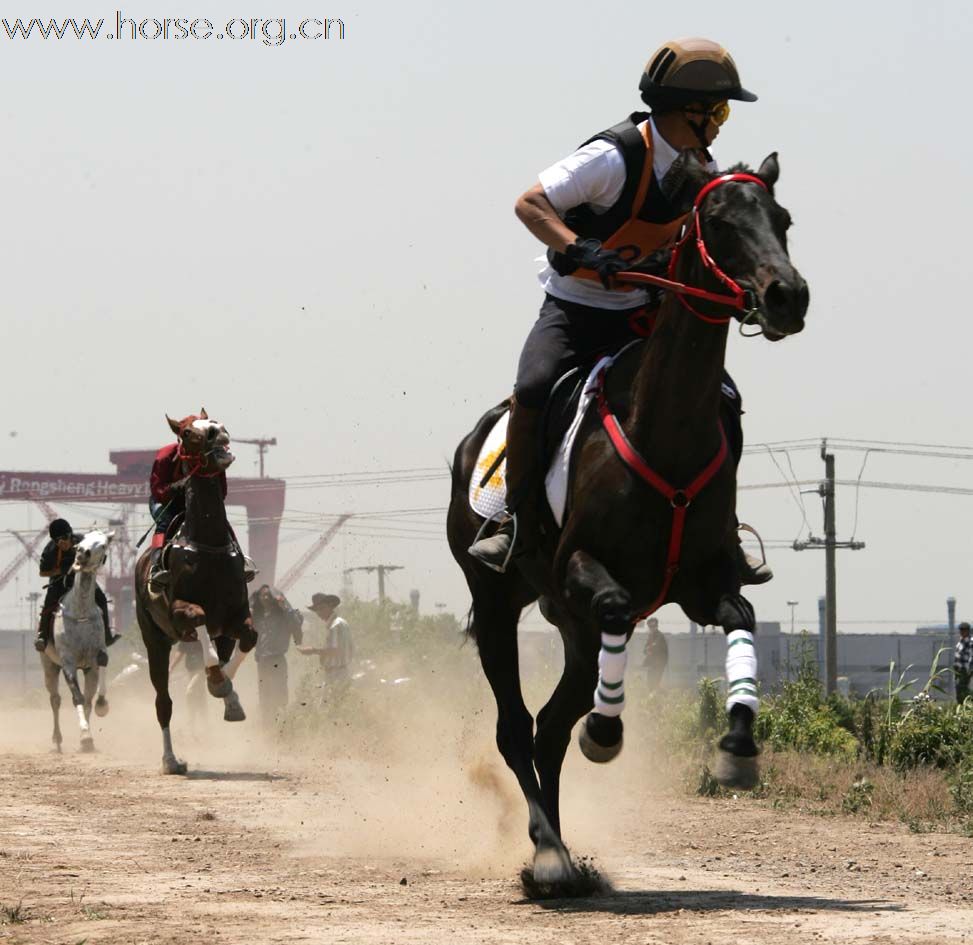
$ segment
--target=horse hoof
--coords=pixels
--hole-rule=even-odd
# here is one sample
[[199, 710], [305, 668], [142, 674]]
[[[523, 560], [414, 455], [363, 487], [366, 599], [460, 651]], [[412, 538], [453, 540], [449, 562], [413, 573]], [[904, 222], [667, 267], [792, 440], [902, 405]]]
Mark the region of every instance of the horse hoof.
[[732, 754], [721, 747], [717, 754], [714, 774], [719, 784], [724, 787], [751, 790], [759, 784], [759, 767], [756, 755], [746, 756]]
[[239, 702], [234, 703], [229, 703], [225, 705], [224, 720], [228, 722], [237, 722], [246, 720], [246, 714]]
[[233, 691], [232, 681], [219, 670], [219, 676], [211, 675], [207, 672], [207, 687], [210, 694], [216, 698], [224, 698], [230, 695]]
[[603, 716], [596, 713], [589, 713], [579, 732], [579, 746], [586, 759], [596, 763], [606, 763], [612, 760], [620, 753], [623, 743], [622, 724], [620, 718]]
[[533, 865], [533, 879], [535, 883], [549, 885], [567, 883], [574, 879], [575, 871], [569, 855], [563, 847], [546, 846], [538, 849], [535, 853]]
[[96, 700], [94, 706], [94, 710], [97, 716], [102, 717], [106, 716], [109, 711], [109, 704], [106, 698], [99, 696]]
[[95, 751], [93, 738], [88, 737], [86, 738], [82, 738], [80, 745], [81, 752], [86, 753], [91, 753]]
[[186, 763], [180, 761], [174, 757], [168, 758], [164, 757], [162, 765], [162, 773], [168, 775], [186, 775], [188, 768]]

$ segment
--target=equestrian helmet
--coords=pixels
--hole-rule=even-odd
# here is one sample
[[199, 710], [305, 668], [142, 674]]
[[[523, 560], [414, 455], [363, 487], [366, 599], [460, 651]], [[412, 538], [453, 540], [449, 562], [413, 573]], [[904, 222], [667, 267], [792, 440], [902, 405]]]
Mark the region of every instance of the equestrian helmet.
[[678, 108], [693, 103], [732, 100], [751, 102], [757, 100], [757, 96], [742, 87], [737, 67], [728, 51], [719, 44], [705, 38], [691, 37], [667, 42], [654, 53], [647, 64], [639, 84], [642, 100], [651, 108], [658, 111]]

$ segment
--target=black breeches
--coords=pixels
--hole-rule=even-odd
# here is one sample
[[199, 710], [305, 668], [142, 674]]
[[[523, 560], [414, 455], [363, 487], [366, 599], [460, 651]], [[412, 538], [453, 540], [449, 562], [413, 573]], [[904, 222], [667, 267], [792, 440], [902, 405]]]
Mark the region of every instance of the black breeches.
[[[598, 309], [564, 301], [547, 295], [523, 348], [518, 365], [515, 393], [517, 401], [525, 407], [537, 409], [544, 407], [554, 385], [563, 374], [575, 367], [586, 364], [593, 365], [599, 357], [617, 352], [627, 344], [645, 336], [632, 325], [633, 317], [645, 314], [642, 308], [620, 311]], [[743, 440], [741, 417], [743, 412], [740, 394], [730, 375], [723, 370], [721, 417], [731, 453], [738, 466], [742, 454]]]
[[542, 408], [558, 378], [569, 370], [582, 364], [593, 363], [601, 356], [614, 353], [630, 342], [641, 337], [632, 327], [631, 316], [644, 313], [643, 307], [620, 311], [600, 309], [568, 302], [547, 295], [523, 348], [518, 365], [515, 392], [518, 403], [529, 408]]

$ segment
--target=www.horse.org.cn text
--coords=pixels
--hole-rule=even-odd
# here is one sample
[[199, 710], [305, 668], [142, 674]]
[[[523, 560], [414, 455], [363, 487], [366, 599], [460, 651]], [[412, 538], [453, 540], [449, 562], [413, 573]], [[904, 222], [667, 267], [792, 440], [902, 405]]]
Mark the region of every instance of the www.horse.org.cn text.
[[217, 40], [248, 41], [267, 46], [280, 46], [289, 41], [344, 40], [346, 35], [345, 22], [339, 17], [306, 17], [299, 20], [284, 18], [236, 17], [219, 24], [206, 17], [126, 18], [120, 11], [115, 11], [114, 23], [104, 18], [24, 19], [19, 17], [0, 19], [7, 40], [59, 40], [72, 39], [88, 41], [101, 39], [149, 41], [182, 40]]

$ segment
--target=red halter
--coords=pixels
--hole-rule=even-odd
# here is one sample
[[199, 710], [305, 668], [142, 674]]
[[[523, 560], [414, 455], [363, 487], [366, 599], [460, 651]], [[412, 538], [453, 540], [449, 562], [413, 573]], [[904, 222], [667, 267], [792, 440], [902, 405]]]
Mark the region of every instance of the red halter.
[[[622, 272], [615, 277], [619, 282], [649, 284], [669, 290], [677, 294], [682, 305], [699, 318], [708, 323], [718, 325], [727, 325], [733, 316], [722, 317], [705, 315], [693, 307], [684, 297], [691, 296], [731, 307], [746, 312], [755, 311], [759, 306], [751, 290], [744, 289], [715, 263], [705, 244], [701, 229], [701, 219], [700, 208], [705, 197], [717, 187], [729, 182], [744, 182], [755, 183], [767, 190], [767, 185], [756, 175], [745, 173], [733, 173], [719, 176], [708, 182], [697, 194], [692, 209], [692, 219], [674, 250], [668, 267], [667, 278], [636, 272]], [[674, 277], [680, 254], [694, 235], [699, 255], [705, 269], [712, 273], [732, 294], [726, 295], [712, 292], [676, 281]]]

